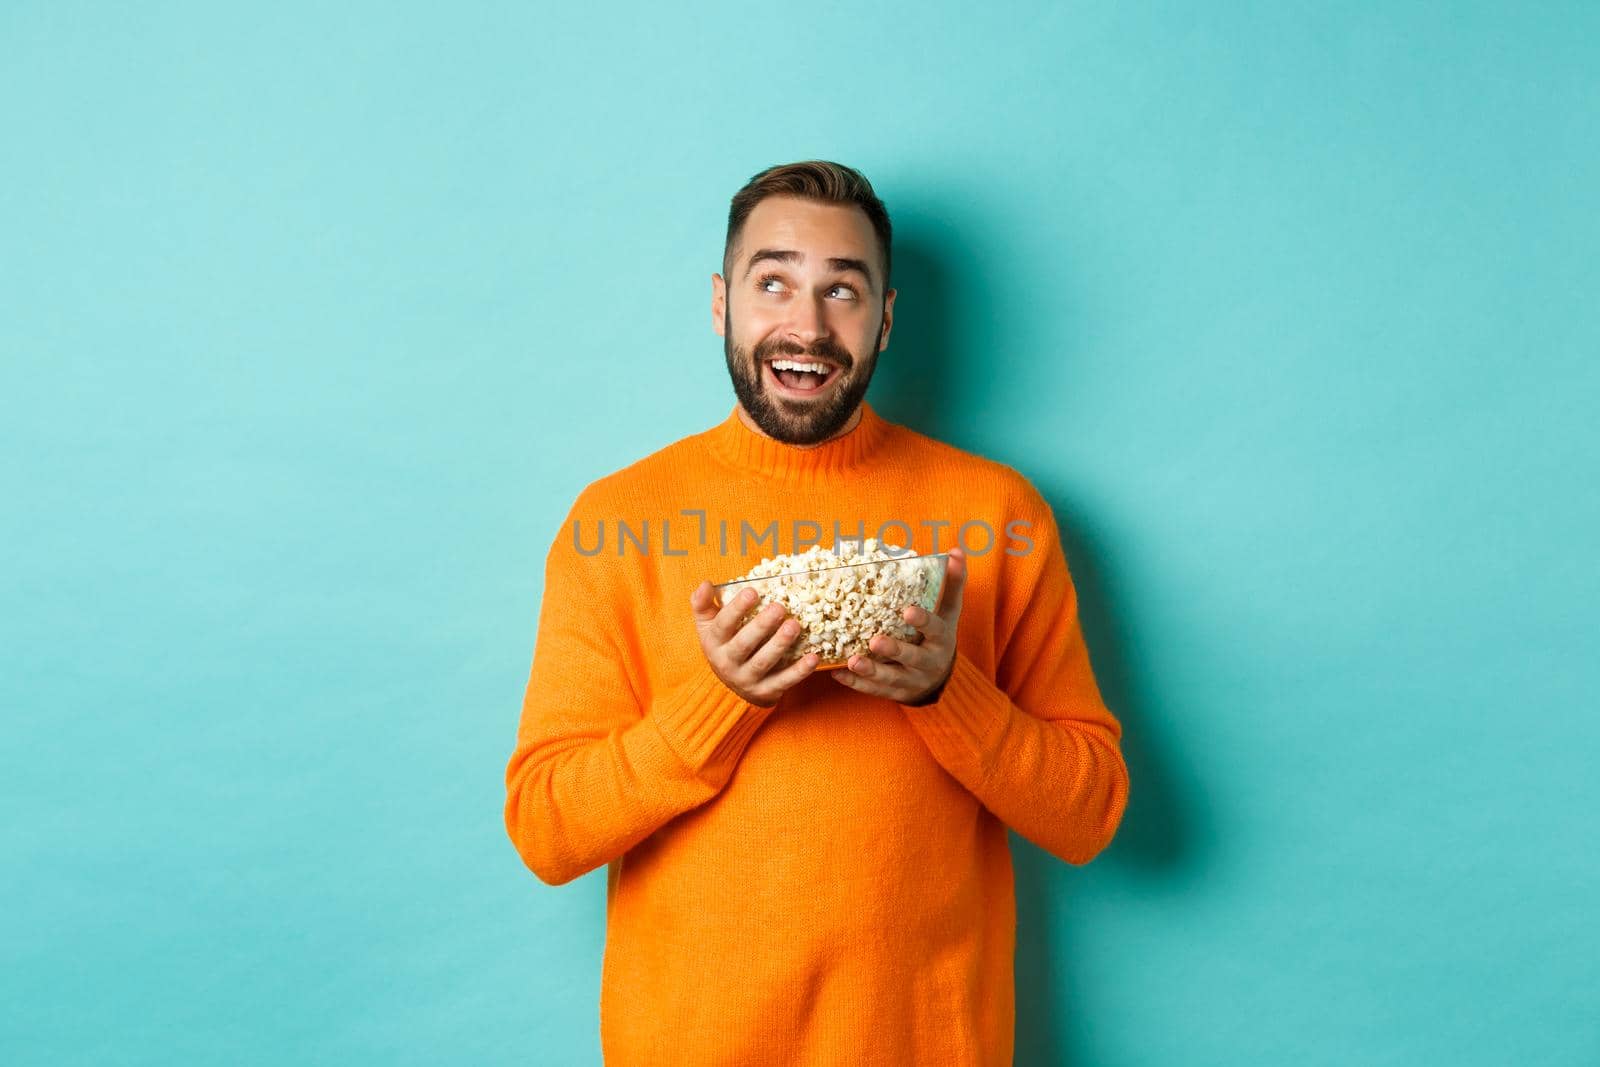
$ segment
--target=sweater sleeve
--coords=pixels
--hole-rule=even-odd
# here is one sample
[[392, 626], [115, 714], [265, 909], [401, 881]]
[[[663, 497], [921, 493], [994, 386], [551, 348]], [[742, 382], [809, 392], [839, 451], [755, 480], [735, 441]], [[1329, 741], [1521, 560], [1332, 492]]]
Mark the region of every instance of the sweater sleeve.
[[1129, 776], [1120, 749], [1121, 725], [1101, 699], [1079, 620], [1076, 594], [1048, 503], [1032, 491], [1035, 515], [1032, 550], [1003, 560], [997, 597], [997, 668], [993, 679], [960, 648], [960, 631], [969, 621], [958, 621], [958, 648], [951, 671], [936, 702], [901, 707], [936, 759], [1004, 823], [1030, 841], [1070, 864], [1086, 864], [1111, 842], [1128, 802]]
[[[544, 882], [558, 886], [615, 859], [677, 815], [706, 802], [725, 786], [747, 742], [772, 709], [748, 704], [720, 681], [702, 656], [674, 685], [641, 702], [630, 678], [643, 673], [627, 661], [632, 643], [620, 639], [618, 591], [607, 591], [599, 573], [608, 566], [602, 558], [581, 556], [570, 541], [572, 517], [549, 551], [534, 654], [514, 750], [506, 770], [505, 825], [526, 866]], [[684, 626], [692, 626], [685, 602]]]

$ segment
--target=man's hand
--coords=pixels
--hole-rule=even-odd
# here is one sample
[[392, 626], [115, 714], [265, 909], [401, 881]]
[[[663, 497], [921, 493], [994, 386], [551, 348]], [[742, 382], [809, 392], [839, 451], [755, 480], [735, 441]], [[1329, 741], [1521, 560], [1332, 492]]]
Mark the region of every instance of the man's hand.
[[782, 669], [774, 669], [801, 633], [800, 623], [788, 618], [782, 604], [772, 603], [740, 628], [739, 621], [758, 598], [754, 590], [746, 588], [717, 610], [713, 584], [707, 579], [690, 595], [694, 619], [706, 659], [721, 681], [749, 704], [765, 707], [776, 705], [782, 693], [813, 672], [821, 657], [812, 652]]
[[939, 612], [931, 614], [915, 604], [906, 608], [903, 615], [906, 622], [917, 629], [917, 637], [910, 641], [898, 640], [880, 632], [869, 641], [869, 650], [884, 658], [880, 661], [867, 656], [852, 656], [846, 668], [833, 673], [835, 680], [857, 691], [886, 698], [907, 705], [923, 703], [944, 685], [954, 664], [958, 620], [961, 609], [966, 570], [964, 551], [956, 546], [950, 550]]

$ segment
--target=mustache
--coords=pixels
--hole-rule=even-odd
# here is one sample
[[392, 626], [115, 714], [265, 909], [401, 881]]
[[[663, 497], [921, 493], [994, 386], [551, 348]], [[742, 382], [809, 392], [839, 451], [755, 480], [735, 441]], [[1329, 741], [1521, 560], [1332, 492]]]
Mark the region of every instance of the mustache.
[[759, 364], [770, 357], [783, 356], [794, 358], [815, 357], [819, 359], [825, 359], [838, 365], [846, 371], [853, 369], [854, 360], [848, 351], [828, 339], [816, 343], [807, 348], [787, 342], [775, 342], [771, 344], [757, 346], [754, 352], [754, 359]]

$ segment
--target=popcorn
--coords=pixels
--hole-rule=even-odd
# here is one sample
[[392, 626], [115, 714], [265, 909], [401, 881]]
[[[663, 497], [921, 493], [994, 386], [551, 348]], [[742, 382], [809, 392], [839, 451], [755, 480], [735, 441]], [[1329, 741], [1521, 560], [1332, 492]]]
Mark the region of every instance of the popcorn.
[[740, 578], [718, 587], [726, 598], [749, 586], [759, 597], [740, 624], [776, 601], [803, 627], [801, 635], [786, 651], [781, 663], [787, 665], [812, 652], [819, 654], [821, 666], [838, 666], [854, 655], [869, 655], [868, 641], [879, 632], [904, 640], [916, 640], [917, 629], [904, 621], [903, 610], [914, 603], [931, 612], [935, 609], [944, 577], [945, 555], [917, 556], [902, 546], [880, 545], [875, 538], [845, 541], [831, 549], [812, 544], [805, 552], [765, 558]]

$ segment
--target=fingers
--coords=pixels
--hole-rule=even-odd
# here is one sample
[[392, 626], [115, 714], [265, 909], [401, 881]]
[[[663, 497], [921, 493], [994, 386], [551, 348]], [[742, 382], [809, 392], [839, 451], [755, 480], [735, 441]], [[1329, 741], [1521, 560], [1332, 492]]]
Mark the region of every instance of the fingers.
[[739, 629], [737, 633], [722, 645], [724, 653], [733, 664], [743, 664], [786, 623], [792, 624], [792, 632], [797, 634], [801, 625], [797, 621], [785, 619], [787, 614], [781, 604], [769, 603]]
[[709, 624], [709, 631], [717, 644], [725, 644], [739, 630], [741, 621], [758, 599], [755, 590], [747, 587], [736, 593], [724, 603]]
[[914, 673], [898, 663], [876, 661], [866, 656], [851, 656], [845, 668], [834, 673], [835, 680], [858, 691], [873, 695], [892, 697], [902, 692], [910, 692]]
[[[747, 701], [758, 706], [775, 705], [785, 691], [816, 669], [821, 657], [815, 653], [808, 653], [792, 663], [783, 663], [784, 659], [802, 635], [802, 627], [796, 619], [785, 619], [781, 605], [769, 604], [758, 617], [747, 623], [733, 639], [719, 650], [719, 656], [728, 664], [727, 671], [738, 690], [748, 694]], [[759, 647], [747, 654], [743, 647], [750, 641], [760, 642]]]
[[787, 663], [787, 655], [804, 630], [798, 620], [788, 618], [782, 603], [771, 602], [751, 616], [759, 599], [754, 589], [746, 587], [719, 604], [718, 588], [706, 580], [691, 593], [690, 602], [703, 651], [717, 677], [752, 705], [774, 707], [784, 692], [816, 669], [821, 657], [814, 652]]
[[800, 637], [801, 625], [795, 619], [786, 619], [760, 647], [743, 662], [742, 669], [751, 683], [764, 678], [780, 661]]
[[885, 657], [888, 662], [915, 670], [933, 671], [943, 663], [942, 646], [936, 642], [934, 648], [895, 639], [883, 634], [874, 636], [869, 642], [869, 650]]
[[948, 631], [948, 625], [943, 618], [928, 611], [917, 605], [912, 605], [905, 610], [903, 617], [909, 625], [916, 628], [921, 637], [920, 639], [907, 639], [915, 643], [931, 639], [941, 638]]
[[763, 707], [775, 705], [785, 692], [815, 671], [821, 660], [817, 653], [808, 653], [795, 662], [768, 674], [758, 682], [748, 688], [748, 702]]

